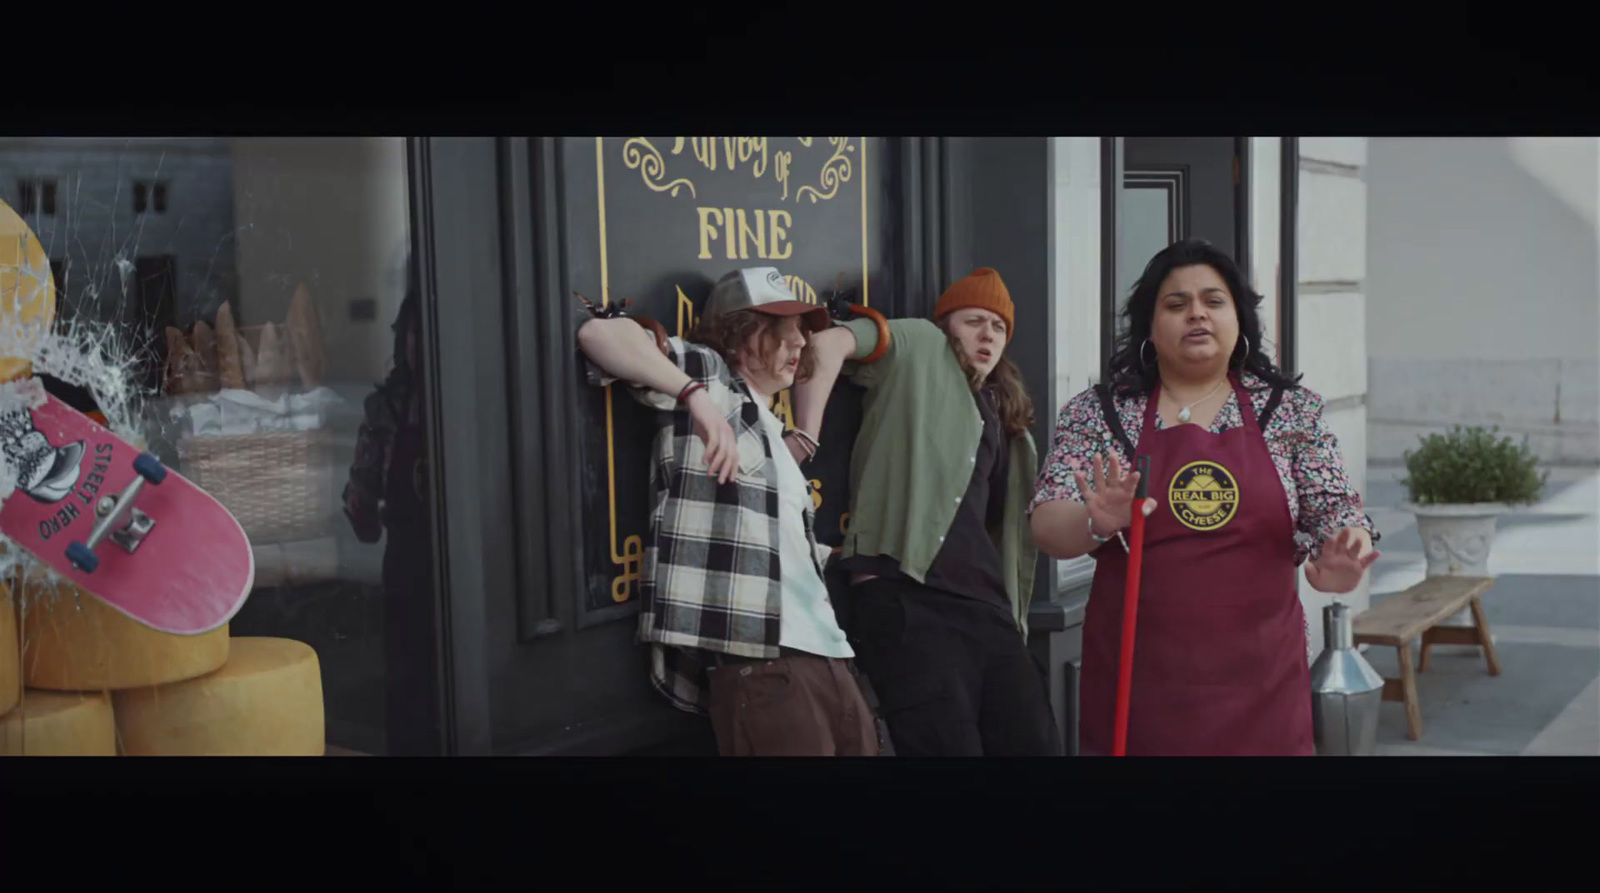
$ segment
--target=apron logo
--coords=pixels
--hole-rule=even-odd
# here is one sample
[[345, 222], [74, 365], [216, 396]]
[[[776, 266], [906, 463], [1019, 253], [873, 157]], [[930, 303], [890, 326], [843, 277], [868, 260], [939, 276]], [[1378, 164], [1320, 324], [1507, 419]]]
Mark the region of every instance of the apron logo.
[[1199, 461], [1186, 464], [1174, 475], [1169, 490], [1169, 503], [1176, 518], [1188, 528], [1203, 531], [1216, 530], [1226, 525], [1238, 511], [1239, 493], [1236, 481], [1229, 471], [1217, 463], [1208, 461]]

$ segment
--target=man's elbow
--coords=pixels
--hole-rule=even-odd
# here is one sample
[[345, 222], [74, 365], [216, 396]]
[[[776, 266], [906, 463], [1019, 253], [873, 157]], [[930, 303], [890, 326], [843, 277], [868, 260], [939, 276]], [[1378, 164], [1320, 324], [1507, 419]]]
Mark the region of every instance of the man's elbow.
[[579, 349], [586, 355], [592, 356], [597, 349], [603, 349], [603, 345], [612, 340], [617, 329], [613, 324], [621, 320], [603, 319], [592, 319], [585, 322], [578, 330], [577, 337]]
[[819, 332], [812, 336], [811, 342], [818, 359], [829, 363], [840, 364], [849, 358], [856, 350], [856, 340], [853, 332], [849, 329], [841, 326], [832, 328]]

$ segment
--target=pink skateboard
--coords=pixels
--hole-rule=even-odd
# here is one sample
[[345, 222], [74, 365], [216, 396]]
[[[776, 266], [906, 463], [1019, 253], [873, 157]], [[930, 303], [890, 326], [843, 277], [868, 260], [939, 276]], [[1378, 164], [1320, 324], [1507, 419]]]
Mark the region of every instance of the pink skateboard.
[[72, 582], [139, 623], [162, 632], [191, 636], [215, 630], [233, 618], [252, 588], [254, 569], [251, 547], [239, 523], [218, 501], [147, 453], [141, 453], [81, 413], [52, 396], [32, 410], [21, 405], [0, 414], [0, 447], [19, 474], [15, 490], [0, 509], [0, 531]]

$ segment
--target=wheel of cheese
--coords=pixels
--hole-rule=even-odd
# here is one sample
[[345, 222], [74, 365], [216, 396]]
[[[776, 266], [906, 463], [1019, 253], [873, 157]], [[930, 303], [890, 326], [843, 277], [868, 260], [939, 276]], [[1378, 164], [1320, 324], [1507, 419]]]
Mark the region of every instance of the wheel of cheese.
[[0, 719], [0, 754], [8, 756], [117, 756], [117, 746], [113, 707], [106, 693], [63, 693], [26, 691], [21, 704]]
[[56, 309], [56, 288], [47, 250], [22, 217], [4, 202], [0, 200], [0, 329], [9, 330], [15, 355], [0, 357], [0, 382], [33, 372], [30, 359], [41, 337], [52, 329]]
[[70, 583], [43, 584], [34, 576], [25, 583], [22, 622], [23, 682], [27, 688], [62, 691], [103, 691], [145, 687], [194, 678], [216, 670], [228, 660], [230, 642], [227, 626], [196, 636], [173, 635], [147, 628]]
[[215, 672], [195, 679], [149, 688], [113, 692], [118, 732], [125, 755], [189, 756], [194, 755], [322, 756], [325, 752], [324, 715], [320, 666], [315, 650], [301, 642], [278, 638], [237, 637], [232, 640], [228, 662]]
[[0, 582], [0, 715], [4, 715], [14, 708], [20, 700], [21, 692], [19, 638], [16, 615], [16, 602], [12, 597], [9, 587]]

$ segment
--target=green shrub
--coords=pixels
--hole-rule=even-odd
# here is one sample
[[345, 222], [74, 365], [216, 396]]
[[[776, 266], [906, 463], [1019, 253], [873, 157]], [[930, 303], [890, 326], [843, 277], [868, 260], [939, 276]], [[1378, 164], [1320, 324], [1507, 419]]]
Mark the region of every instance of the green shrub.
[[1420, 439], [1420, 450], [1404, 452], [1408, 476], [1401, 481], [1409, 488], [1411, 502], [1418, 504], [1451, 504], [1484, 503], [1527, 504], [1539, 498], [1549, 473], [1536, 470], [1537, 457], [1530, 451], [1525, 437], [1521, 445], [1514, 444], [1510, 437], [1496, 439], [1494, 435], [1500, 429], [1455, 426], [1447, 435], [1434, 434]]

